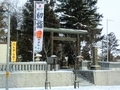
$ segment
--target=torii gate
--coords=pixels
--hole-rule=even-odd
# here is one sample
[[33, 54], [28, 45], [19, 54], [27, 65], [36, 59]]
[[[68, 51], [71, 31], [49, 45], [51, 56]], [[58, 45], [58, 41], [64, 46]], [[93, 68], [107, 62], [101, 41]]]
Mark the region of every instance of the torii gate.
[[[57, 40], [64, 41], [62, 40], [67, 41], [76, 41], [77, 42], [76, 45], [77, 43], [76, 47], [77, 45], [77, 50], [76, 54], [79, 55], [80, 47], [79, 49], [80, 45], [80, 40], [79, 35], [82, 34], [87, 34], [88, 33], [87, 30], [82, 30], [74, 29], [70, 29], [58, 28], [60, 29], [54, 28], [50, 28], [44, 27], [44, 31], [47, 32], [51, 32], [51, 38], [50, 38], [52, 43], [51, 44], [51, 55], [53, 55], [53, 44], [54, 40]], [[58, 37], [54, 36], [54, 33], [61, 33], [72, 34], [76, 34], [76, 38], [74, 38], [62, 37], [56, 36]]]

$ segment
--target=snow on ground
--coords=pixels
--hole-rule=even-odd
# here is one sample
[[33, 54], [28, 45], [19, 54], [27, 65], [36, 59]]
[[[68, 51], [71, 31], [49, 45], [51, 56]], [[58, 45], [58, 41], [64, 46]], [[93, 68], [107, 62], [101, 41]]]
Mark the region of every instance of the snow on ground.
[[[81, 86], [78, 88], [74, 89], [74, 86], [67, 86], [63, 87], [50, 87], [52, 88], [48, 90], [120, 90], [120, 86]], [[45, 90], [45, 88], [43, 87], [33, 87], [35, 88], [31, 87], [33, 88], [11, 88], [8, 90]], [[4, 89], [0, 89], [1, 90], [6, 90]]]

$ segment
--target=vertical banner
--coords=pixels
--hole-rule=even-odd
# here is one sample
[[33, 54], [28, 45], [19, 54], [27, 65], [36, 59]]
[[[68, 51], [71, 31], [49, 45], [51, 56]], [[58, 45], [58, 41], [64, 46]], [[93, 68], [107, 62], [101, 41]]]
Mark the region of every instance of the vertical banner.
[[33, 43], [33, 54], [38, 52], [42, 51], [43, 40], [43, 36], [44, 22], [44, 1], [34, 1], [34, 30]]
[[16, 43], [18, 42], [14, 41], [11, 41], [11, 62], [16, 62]]

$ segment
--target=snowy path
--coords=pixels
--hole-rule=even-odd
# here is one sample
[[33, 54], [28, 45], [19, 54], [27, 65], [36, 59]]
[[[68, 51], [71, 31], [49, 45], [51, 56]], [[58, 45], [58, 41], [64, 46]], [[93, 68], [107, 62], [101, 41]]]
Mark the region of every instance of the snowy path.
[[[78, 88], [74, 89], [74, 87], [73, 86], [69, 86], [67, 87], [53, 87], [50, 89], [48, 90], [120, 90], [120, 86], [81, 86]], [[34, 87], [36, 88], [11, 88], [8, 90], [45, 90], [45, 88], [43, 87], [37, 88], [39, 87]], [[6, 90], [4, 89], [0, 89], [1, 90]]]

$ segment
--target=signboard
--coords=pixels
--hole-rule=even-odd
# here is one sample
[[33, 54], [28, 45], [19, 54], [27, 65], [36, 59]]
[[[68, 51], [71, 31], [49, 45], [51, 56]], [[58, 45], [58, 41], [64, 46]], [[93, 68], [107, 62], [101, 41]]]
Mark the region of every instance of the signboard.
[[43, 36], [44, 22], [44, 1], [34, 1], [34, 29], [33, 42], [33, 52], [36, 53], [43, 51], [42, 50], [43, 40]]
[[11, 62], [16, 62], [16, 41], [11, 41]]

